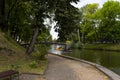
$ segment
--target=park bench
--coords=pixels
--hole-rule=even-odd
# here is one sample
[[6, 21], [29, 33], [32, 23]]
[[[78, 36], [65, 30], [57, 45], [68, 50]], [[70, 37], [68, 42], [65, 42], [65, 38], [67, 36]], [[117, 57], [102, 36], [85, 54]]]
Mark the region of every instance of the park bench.
[[19, 72], [14, 70], [10, 70], [6, 71], [0, 72], [0, 80], [19, 80]]

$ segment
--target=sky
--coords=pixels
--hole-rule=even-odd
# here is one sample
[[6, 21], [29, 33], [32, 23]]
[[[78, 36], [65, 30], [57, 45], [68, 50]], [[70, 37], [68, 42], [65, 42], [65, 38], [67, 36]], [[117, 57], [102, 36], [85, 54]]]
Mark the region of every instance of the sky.
[[79, 0], [81, 1], [77, 3], [79, 4], [73, 4], [74, 6], [80, 8], [86, 5], [87, 4], [95, 3], [99, 3], [99, 6], [102, 7], [103, 3], [104, 3], [108, 0]]
[[[107, 1], [109, 0], [80, 0], [80, 2], [78, 2], [78, 4], [73, 3], [74, 6], [80, 8], [86, 5], [87, 4], [98, 3], [100, 8], [101, 7], [102, 7], [103, 4]], [[57, 38], [58, 33], [55, 32], [53, 26], [50, 32], [51, 36], [52, 34], [52, 39], [57, 39], [58, 37]], [[116, 1], [120, 1], [120, 0], [114, 0]], [[53, 25], [54, 27], [54, 24]]]

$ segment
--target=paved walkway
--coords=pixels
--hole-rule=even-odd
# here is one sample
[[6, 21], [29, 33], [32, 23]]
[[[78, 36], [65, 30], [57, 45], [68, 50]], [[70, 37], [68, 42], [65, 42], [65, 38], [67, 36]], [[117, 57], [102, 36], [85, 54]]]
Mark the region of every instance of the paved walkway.
[[48, 58], [49, 62], [48, 69], [47, 69], [45, 74], [46, 78], [46, 80], [109, 80], [109, 78], [101, 72], [94, 67], [90, 65], [77, 61], [68, 59], [53, 55], [49, 54], [48, 53]]
[[45, 77], [41, 75], [37, 75], [29, 74], [22, 74], [21, 73], [20, 78], [19, 80], [45, 80]]

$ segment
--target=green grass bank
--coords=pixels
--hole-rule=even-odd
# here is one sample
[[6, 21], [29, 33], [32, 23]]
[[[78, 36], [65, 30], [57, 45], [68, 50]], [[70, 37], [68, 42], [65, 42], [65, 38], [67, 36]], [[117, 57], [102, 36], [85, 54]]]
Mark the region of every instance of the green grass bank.
[[[29, 55], [28, 56], [25, 52], [25, 49], [21, 46], [15, 41], [8, 36], [5, 35], [5, 32], [4, 34], [1, 30], [0, 33], [0, 72], [12, 69], [18, 70], [20, 73], [32, 73], [43, 74], [46, 68], [47, 63], [47, 59], [37, 60], [36, 60]], [[37, 52], [33, 52], [32, 54], [33, 54]]]
[[99, 50], [103, 50], [116, 51], [120, 51], [120, 44], [110, 44], [106, 43], [104, 44], [84, 44], [83, 48], [86, 49], [90, 49]]

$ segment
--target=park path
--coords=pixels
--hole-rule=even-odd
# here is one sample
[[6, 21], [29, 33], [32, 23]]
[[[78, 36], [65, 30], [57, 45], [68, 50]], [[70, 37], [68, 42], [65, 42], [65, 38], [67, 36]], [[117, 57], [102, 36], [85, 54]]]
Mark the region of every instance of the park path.
[[77, 61], [68, 59], [54, 55], [50, 54], [48, 54], [48, 62], [49, 60], [48, 68], [45, 73], [46, 80], [110, 80], [107, 76], [98, 70], [94, 67], [90, 65]]

